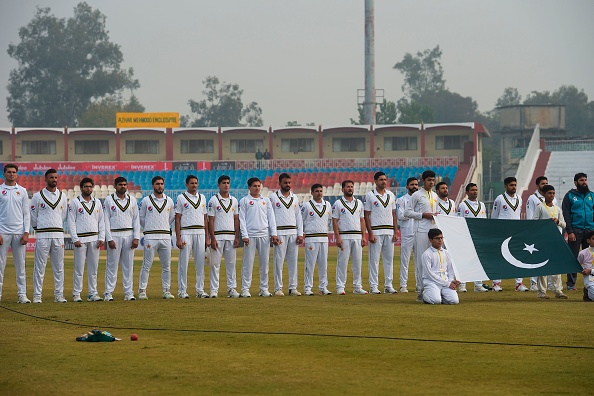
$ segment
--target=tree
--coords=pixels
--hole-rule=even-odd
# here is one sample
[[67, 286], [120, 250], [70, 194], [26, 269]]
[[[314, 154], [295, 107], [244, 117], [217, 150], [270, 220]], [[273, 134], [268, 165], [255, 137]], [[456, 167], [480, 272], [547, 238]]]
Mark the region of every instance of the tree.
[[252, 102], [244, 107], [242, 100], [243, 90], [240, 89], [238, 84], [222, 82], [215, 76], [208, 76], [203, 82], [205, 89], [201, 92], [207, 98], [200, 101], [196, 101], [191, 98], [188, 102], [192, 113], [196, 115], [193, 119], [189, 116], [184, 116], [182, 122], [191, 127], [212, 127], [223, 126], [228, 127], [251, 126], [263, 126], [262, 114], [262, 110], [256, 102]]
[[115, 94], [125, 89], [134, 89], [139, 87], [138, 81], [133, 78], [133, 69], [123, 70], [121, 66], [123, 58], [119, 45], [112, 43], [109, 39], [105, 24], [106, 18], [99, 10], [93, 10], [87, 3], [81, 2], [74, 9], [74, 16], [68, 19], [61, 19], [50, 14], [50, 8], [38, 8], [34, 18], [25, 26], [19, 29], [20, 44], [9, 44], [8, 55], [18, 62], [18, 67], [10, 71], [8, 89], [7, 108], [10, 121], [16, 126], [74, 127], [78, 125], [81, 116], [92, 102], [106, 96]]
[[442, 52], [438, 44], [433, 50], [428, 49], [422, 52], [418, 52], [414, 58], [411, 53], [406, 53], [402, 61], [395, 64], [393, 68], [404, 74], [404, 83], [402, 86], [402, 91], [409, 100], [421, 100], [426, 94], [438, 92], [445, 89], [445, 81], [443, 78], [443, 69], [440, 62]]
[[141, 113], [145, 111], [144, 106], [140, 103], [135, 95], [131, 96], [128, 102], [126, 102], [120, 97], [113, 95], [96, 102], [92, 103], [81, 117], [79, 127], [116, 127], [116, 113], [121, 112], [132, 112]]
[[509, 106], [513, 105], [517, 105], [521, 103], [521, 96], [516, 88], [509, 87], [505, 88], [502, 96], [496, 101], [495, 107]]
[[399, 122], [405, 124], [429, 123], [433, 122], [434, 116], [433, 110], [430, 106], [424, 105], [414, 101], [409, 101], [405, 98], [401, 98], [398, 102], [398, 111], [400, 115], [398, 119]]
[[[384, 99], [382, 103], [379, 104], [379, 108], [376, 112], [376, 125], [386, 125], [395, 124], [397, 121], [397, 108], [395, 103], [391, 101]], [[350, 119], [352, 125], [363, 125], [365, 117], [364, 112], [363, 106], [359, 105], [358, 108], [358, 120]]]

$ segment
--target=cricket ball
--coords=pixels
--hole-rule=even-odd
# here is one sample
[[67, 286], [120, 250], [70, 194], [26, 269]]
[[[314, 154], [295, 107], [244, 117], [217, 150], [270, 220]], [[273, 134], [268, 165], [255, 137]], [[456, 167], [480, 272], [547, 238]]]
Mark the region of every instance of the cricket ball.
[[133, 341], [137, 341], [138, 339], [138, 335], [136, 334], [131, 334], [130, 338], [132, 342]]

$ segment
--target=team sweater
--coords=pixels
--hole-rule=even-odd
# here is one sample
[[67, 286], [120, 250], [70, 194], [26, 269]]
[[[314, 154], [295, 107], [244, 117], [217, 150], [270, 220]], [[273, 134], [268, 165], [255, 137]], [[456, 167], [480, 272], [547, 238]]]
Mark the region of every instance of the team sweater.
[[63, 226], [68, 214], [67, 197], [58, 189], [54, 192], [50, 192], [45, 188], [34, 194], [31, 201], [31, 206], [30, 217], [31, 225], [36, 231], [36, 238], [41, 239], [64, 238], [64, 232]]
[[371, 226], [371, 229], [375, 235], [394, 235], [394, 212], [396, 209], [396, 199], [394, 194], [390, 190], [385, 190], [383, 195], [381, 195], [374, 189], [366, 194], [364, 198], [364, 211], [370, 212], [369, 218]]
[[91, 198], [90, 202], [86, 202], [82, 195], [70, 201], [68, 211], [68, 222], [72, 243], [78, 242], [85, 243], [100, 240], [104, 240], [105, 236], [105, 226], [101, 201], [96, 198]]
[[338, 228], [340, 239], [362, 239], [361, 220], [364, 216], [364, 211], [362, 202], [358, 199], [354, 199], [349, 203], [345, 198], [341, 198], [336, 201], [332, 207], [332, 218], [338, 220]]
[[26, 189], [19, 185], [9, 186], [4, 183], [0, 187], [0, 234], [9, 235], [21, 235], [26, 232], [29, 232], [30, 224], [29, 197]]
[[495, 200], [493, 204], [493, 208], [491, 216], [492, 219], [520, 219], [521, 214], [522, 200], [517, 194], [513, 197], [511, 197], [505, 192], [499, 195]]
[[104, 202], [104, 214], [106, 241], [112, 241], [116, 237], [124, 237], [133, 236], [134, 239], [140, 239], [141, 234], [140, 232], [139, 211], [136, 198], [127, 194], [122, 200], [114, 193], [106, 198]]
[[238, 216], [238, 202], [236, 198], [230, 195], [226, 198], [224, 198], [218, 193], [210, 199], [208, 205], [208, 216], [213, 218], [213, 230], [211, 230], [217, 240], [228, 240], [233, 241], [235, 238], [235, 216]]
[[274, 212], [278, 235], [292, 235], [303, 236], [303, 223], [298, 198], [291, 191], [288, 198], [284, 197], [280, 191], [276, 191], [275, 193], [271, 194], [269, 198]]
[[248, 194], [239, 201], [239, 215], [241, 235], [242, 239], [256, 237], [277, 236], [277, 231], [275, 215], [269, 198], [262, 196], [255, 198]]
[[162, 198], [158, 198], [152, 193], [143, 199], [140, 206], [139, 215], [140, 224], [143, 228], [144, 240], [171, 239], [171, 224], [175, 218], [174, 205], [171, 198], [164, 194]]
[[459, 204], [458, 209], [458, 216], [466, 218], [486, 218], [486, 207], [484, 203], [477, 200], [473, 201], [466, 199]]
[[456, 217], [457, 213], [454, 201], [448, 198], [445, 199], [447, 200], [442, 200], [442, 199], [438, 197], [437, 202], [437, 211], [439, 215], [446, 216]]
[[301, 215], [303, 222], [303, 227], [305, 239], [305, 242], [328, 242], [328, 232], [332, 208], [329, 202], [324, 200], [319, 203], [312, 199], [304, 203], [301, 207]]
[[205, 218], [207, 213], [205, 196], [202, 194], [193, 195], [188, 192], [184, 192], [177, 197], [175, 208], [175, 214], [180, 214], [181, 216], [180, 222], [181, 230], [180, 228], [181, 235], [205, 235]]
[[397, 215], [398, 225], [400, 230], [401, 236], [409, 236], [414, 235], [414, 220], [405, 216], [405, 209], [411, 197], [412, 196], [407, 193], [399, 198], [398, 198], [396, 206], [397, 208]]

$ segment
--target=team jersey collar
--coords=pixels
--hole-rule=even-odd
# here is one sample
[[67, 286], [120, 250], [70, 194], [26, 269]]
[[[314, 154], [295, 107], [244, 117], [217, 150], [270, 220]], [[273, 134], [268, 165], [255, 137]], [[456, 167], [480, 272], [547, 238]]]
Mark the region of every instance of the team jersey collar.
[[294, 197], [292, 192], [290, 190], [289, 195], [290, 198], [288, 202], [286, 201], [284, 196], [281, 192], [279, 195], [279, 191], [281, 190], [278, 190], [277, 189], [276, 194], [278, 198], [285, 208], [289, 209], [291, 206], [294, 200]]
[[[90, 215], [92, 214], [95, 208], [96, 202], [96, 200], [95, 199], [91, 197], [91, 201], [89, 202], [86, 201], [81, 194], [81, 195], [78, 196], [78, 199], [81, 204], [87, 213]], [[90, 209], [87, 205], [91, 204]]]

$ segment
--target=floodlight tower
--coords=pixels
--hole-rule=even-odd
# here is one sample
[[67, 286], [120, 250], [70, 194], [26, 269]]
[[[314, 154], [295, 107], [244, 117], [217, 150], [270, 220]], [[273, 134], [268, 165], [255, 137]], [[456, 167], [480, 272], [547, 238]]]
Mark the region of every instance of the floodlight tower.
[[374, 0], [365, 0], [365, 97], [363, 105], [364, 107], [364, 124], [372, 125], [376, 123], [376, 103], [375, 80], [374, 38]]

